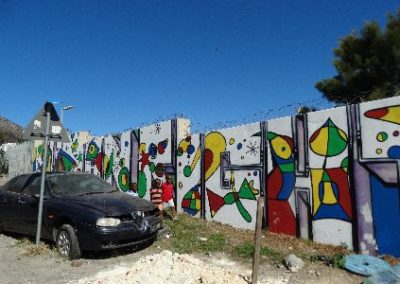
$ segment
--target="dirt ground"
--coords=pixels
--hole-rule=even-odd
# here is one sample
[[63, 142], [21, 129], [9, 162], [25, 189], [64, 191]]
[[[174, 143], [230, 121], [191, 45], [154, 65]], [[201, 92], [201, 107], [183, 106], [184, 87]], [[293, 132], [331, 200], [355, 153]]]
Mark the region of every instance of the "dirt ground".
[[[135, 250], [120, 251], [91, 255], [87, 255], [82, 259], [71, 261], [61, 258], [55, 250], [43, 245], [37, 247], [27, 240], [20, 236], [0, 234], [0, 267], [1, 283], [77, 283], [82, 284], [91, 283], [95, 284], [106, 283], [211, 283], [249, 283], [251, 272], [251, 263], [240, 263], [230, 259], [222, 253], [203, 255], [181, 255], [164, 250], [158, 241], [148, 247]], [[342, 270], [326, 266], [319, 263], [308, 263], [297, 273], [289, 272], [284, 266], [264, 263], [260, 266], [259, 283], [336, 283], [340, 284], [347, 283], [362, 283], [362, 278], [348, 273]]]

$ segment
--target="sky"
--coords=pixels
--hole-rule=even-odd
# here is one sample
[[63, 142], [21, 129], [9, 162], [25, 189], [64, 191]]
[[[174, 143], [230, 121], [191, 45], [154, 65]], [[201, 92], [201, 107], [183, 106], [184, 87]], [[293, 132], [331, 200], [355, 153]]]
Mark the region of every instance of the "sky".
[[314, 87], [316, 82], [335, 75], [332, 52], [341, 37], [360, 29], [366, 21], [376, 21], [384, 26], [388, 12], [394, 13], [399, 6], [399, 1], [365, 0], [354, 1], [342, 0], [269, 0], [259, 1], [243, 0], [221, 1], [216, 0], [102, 1], [87, 0], [53, 1], [20, 1], [0, 0], [0, 115], [25, 127], [46, 101], [54, 102], [59, 114], [62, 107], [71, 105], [75, 108], [64, 112], [64, 126], [73, 131], [88, 130], [95, 135], [105, 135], [183, 115], [191, 120], [193, 132], [246, 123], [263, 119], [295, 114], [298, 107], [303, 104], [312, 105], [320, 109], [333, 107]]

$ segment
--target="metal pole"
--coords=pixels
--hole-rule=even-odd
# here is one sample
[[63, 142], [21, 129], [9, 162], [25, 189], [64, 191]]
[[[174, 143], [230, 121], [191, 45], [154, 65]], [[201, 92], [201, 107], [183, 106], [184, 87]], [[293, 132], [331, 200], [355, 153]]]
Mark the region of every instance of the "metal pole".
[[260, 256], [261, 233], [261, 229], [263, 213], [264, 203], [264, 197], [259, 197], [258, 201], [257, 202], [257, 208], [256, 225], [254, 241], [255, 242], [254, 247], [253, 263], [252, 270], [252, 279], [251, 283], [256, 284], [258, 279], [258, 275]]
[[61, 124], [63, 124], [63, 118], [64, 110], [62, 107], [61, 111], [60, 120]]
[[43, 206], [43, 199], [45, 184], [45, 178], [47, 165], [47, 161], [48, 143], [49, 139], [50, 117], [50, 112], [46, 112], [46, 125], [45, 138], [43, 146], [44, 146], [43, 161], [41, 179], [40, 193], [39, 202], [38, 213], [37, 226], [36, 241], [36, 245], [38, 245], [40, 241], [41, 231], [42, 220]]

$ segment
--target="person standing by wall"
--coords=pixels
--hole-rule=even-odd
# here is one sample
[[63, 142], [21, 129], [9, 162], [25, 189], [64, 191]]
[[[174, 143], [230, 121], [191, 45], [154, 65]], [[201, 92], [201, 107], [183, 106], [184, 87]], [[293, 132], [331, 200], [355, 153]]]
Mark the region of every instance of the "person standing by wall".
[[171, 208], [172, 212], [172, 219], [175, 220], [177, 216], [173, 197], [174, 193], [174, 188], [172, 180], [172, 176], [166, 175], [166, 180], [162, 185], [162, 194], [163, 208], [164, 212], [167, 208]]
[[156, 178], [158, 179], [153, 180], [152, 184], [152, 188], [150, 190], [150, 201], [161, 211], [159, 212], [163, 212], [162, 199], [162, 192], [163, 192], [161, 187], [162, 183], [160, 179]]

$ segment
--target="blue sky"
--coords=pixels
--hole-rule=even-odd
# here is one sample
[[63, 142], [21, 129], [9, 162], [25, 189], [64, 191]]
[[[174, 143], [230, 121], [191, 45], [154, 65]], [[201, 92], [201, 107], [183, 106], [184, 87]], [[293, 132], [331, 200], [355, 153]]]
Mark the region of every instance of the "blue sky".
[[331, 106], [314, 87], [315, 81], [335, 75], [332, 50], [337, 46], [339, 38], [361, 28], [365, 20], [375, 20], [384, 25], [388, 11], [395, 13], [399, 1], [351, 1], [345, 0], [285, 1], [281, 0], [253, 1], [236, 0], [228, 1], [150, 1], [0, 1], [0, 115], [25, 127], [45, 101], [56, 101], [58, 110], [62, 105], [74, 105], [75, 109], [65, 112], [65, 126], [72, 130], [89, 130], [94, 134], [114, 133], [142, 124], [146, 124], [181, 113], [190, 118], [195, 128], [200, 129], [224, 126], [226, 122], [239, 124], [263, 117], [272, 117], [294, 114], [298, 103], [306, 102], [320, 108], [327, 108]]

